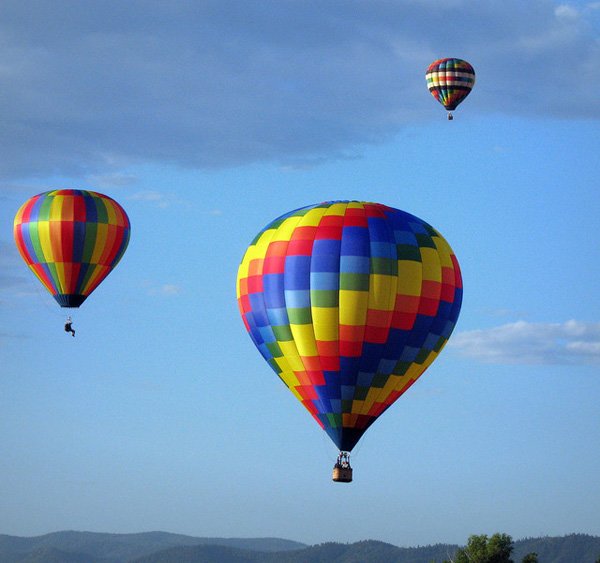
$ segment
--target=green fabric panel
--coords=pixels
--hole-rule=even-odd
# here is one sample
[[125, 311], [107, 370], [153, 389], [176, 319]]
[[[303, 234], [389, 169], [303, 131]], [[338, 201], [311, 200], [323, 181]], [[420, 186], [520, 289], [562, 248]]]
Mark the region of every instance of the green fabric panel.
[[357, 400], [362, 401], [366, 399], [369, 389], [369, 387], [362, 387], [358, 386], [355, 388], [354, 395], [354, 400]]
[[303, 325], [312, 323], [311, 309], [308, 307], [301, 308], [291, 308], [287, 309], [288, 317], [290, 324], [294, 324]]
[[340, 275], [340, 290], [367, 291], [369, 290], [369, 282], [370, 276], [369, 274], [353, 273], [346, 273], [342, 272]]
[[414, 363], [421, 364], [423, 364], [427, 359], [431, 352], [431, 351], [424, 348], [422, 348], [417, 355], [415, 359]]
[[283, 354], [277, 342], [273, 342], [271, 343], [267, 343], [266, 345], [272, 356], [278, 358], [283, 356]]
[[397, 275], [398, 270], [397, 267], [397, 260], [388, 258], [378, 257], [371, 257], [370, 261], [371, 271], [372, 274]]
[[430, 236], [423, 234], [419, 233], [415, 235], [420, 248], [421, 247], [426, 247], [436, 249], [436, 248], [435, 244]]
[[342, 426], [342, 415], [337, 413], [327, 413], [326, 415], [330, 425], [333, 428], [337, 428]]
[[314, 307], [339, 307], [339, 290], [311, 290], [310, 295], [311, 305]]
[[29, 232], [36, 259], [39, 263], [43, 263], [47, 261], [44, 255], [40, 242], [39, 231], [37, 222], [31, 222], [23, 226], [29, 229]]
[[418, 247], [410, 245], [402, 244], [396, 245], [397, 252], [397, 256], [398, 260], [407, 260], [421, 262], [422, 260], [420, 252]]
[[277, 341], [282, 342], [293, 341], [293, 336], [289, 325], [282, 325], [280, 326], [273, 326], [272, 329], [274, 334]]
[[109, 220], [107, 209], [103, 199], [104, 198], [94, 197], [94, 202], [96, 207], [97, 213], [97, 222], [107, 224]]
[[50, 273], [51, 277], [55, 287], [58, 289], [60, 288], [59, 279], [57, 273], [56, 266], [54, 262], [49, 262], [47, 263]]
[[85, 224], [84, 246], [82, 255], [81, 262], [86, 263], [90, 263], [93, 253], [96, 241], [97, 235], [97, 223], [87, 222]]
[[405, 375], [406, 371], [410, 368], [411, 362], [402, 361], [398, 361], [395, 366], [393, 370], [393, 374], [396, 375], [401, 375], [399, 376]]
[[48, 221], [50, 218], [50, 208], [52, 204], [54, 197], [49, 195], [48, 197], [44, 198], [40, 206], [37, 221]]
[[387, 382], [389, 378], [389, 375], [387, 374], [376, 373], [373, 378], [371, 386], [379, 388], [383, 388]]
[[434, 346], [433, 350], [438, 354], [444, 345], [447, 339], [444, 337], [440, 337]]

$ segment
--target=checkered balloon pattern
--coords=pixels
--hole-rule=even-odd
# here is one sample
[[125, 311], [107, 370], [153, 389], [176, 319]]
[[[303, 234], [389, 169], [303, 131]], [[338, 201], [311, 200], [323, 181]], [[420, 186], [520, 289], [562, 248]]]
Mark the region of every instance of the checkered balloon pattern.
[[85, 190], [63, 189], [46, 192], [33, 197], [23, 204], [16, 214], [14, 222], [14, 237], [18, 250], [29, 267], [55, 299], [61, 307], [79, 307], [120, 261], [127, 247], [130, 235], [130, 224], [126, 213], [117, 202], [105, 195]]
[[248, 248], [239, 267], [237, 282], [237, 298], [243, 321], [252, 340], [269, 365], [327, 433], [340, 450], [351, 451], [368, 427], [418, 379], [438, 355], [453, 331], [461, 307], [462, 283], [458, 262], [448, 243], [434, 228], [412, 214], [380, 204], [356, 201], [333, 201], [301, 208], [280, 217], [260, 231]]
[[475, 83], [475, 72], [472, 66], [466, 61], [454, 58], [446, 58], [434, 61], [428, 68], [426, 72], [426, 79], [428, 88], [434, 98], [444, 106], [449, 111], [454, 110], [469, 94]]

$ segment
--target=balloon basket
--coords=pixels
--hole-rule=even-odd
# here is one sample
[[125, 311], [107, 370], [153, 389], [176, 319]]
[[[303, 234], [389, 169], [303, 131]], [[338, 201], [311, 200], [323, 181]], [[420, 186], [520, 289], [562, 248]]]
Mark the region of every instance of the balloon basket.
[[352, 468], [342, 468], [334, 467], [333, 471], [332, 480], [335, 482], [340, 482], [347, 483], [352, 482], [352, 475], [353, 471]]
[[352, 482], [353, 471], [350, 465], [350, 456], [348, 452], [340, 452], [339, 456], [333, 469], [332, 478], [333, 482], [342, 482], [347, 483]]

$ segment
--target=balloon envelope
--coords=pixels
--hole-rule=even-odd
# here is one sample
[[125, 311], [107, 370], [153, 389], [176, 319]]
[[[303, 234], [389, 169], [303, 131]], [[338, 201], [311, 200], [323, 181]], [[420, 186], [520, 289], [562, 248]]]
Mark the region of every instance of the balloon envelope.
[[434, 228], [415, 216], [381, 204], [355, 201], [335, 201], [301, 208], [280, 217], [260, 231], [247, 249], [238, 271], [237, 298], [243, 321], [254, 343], [267, 362], [341, 450], [350, 451], [373, 422], [416, 381], [438, 355], [454, 329], [462, 299], [462, 282], [458, 263], [448, 243]]
[[434, 61], [428, 68], [426, 72], [426, 77], [428, 88], [433, 97], [437, 100], [449, 111], [454, 110], [469, 94], [475, 83], [475, 72], [472, 66], [468, 62], [461, 59], [453, 58], [445, 58]]
[[29, 267], [62, 307], [79, 307], [116, 265], [124, 254], [130, 237], [130, 224], [127, 215], [121, 206], [109, 197], [92, 191], [67, 189], [44, 192], [27, 200], [17, 212], [14, 222], [14, 237], [18, 250]]

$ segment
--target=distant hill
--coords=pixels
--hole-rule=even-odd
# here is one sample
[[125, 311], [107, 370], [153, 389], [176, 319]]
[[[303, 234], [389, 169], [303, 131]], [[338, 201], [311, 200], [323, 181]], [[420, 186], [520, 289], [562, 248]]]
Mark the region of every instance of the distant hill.
[[[217, 546], [193, 546], [182, 548], [174, 548], [135, 559], [131, 563], [425, 563], [440, 562], [450, 559], [455, 553], [459, 546], [441, 544], [423, 547], [403, 548], [377, 541], [363, 541], [351, 544], [327, 543], [297, 550], [275, 553], [262, 553]], [[534, 552], [538, 554], [540, 563], [594, 563], [600, 555], [600, 538], [581, 534], [574, 534], [563, 537], [530, 538], [514, 542], [513, 562], [519, 563], [526, 554]]]
[[439, 545], [415, 548], [400, 548], [383, 542], [373, 541], [362, 541], [351, 544], [327, 543], [298, 550], [274, 553], [261, 553], [216, 546], [198, 546], [170, 549], [133, 560], [131, 563], [394, 563], [429, 563], [437, 558], [440, 562], [454, 553], [459, 546]]
[[[0, 563], [31, 563], [39, 561], [45, 563], [74, 563], [80, 560], [67, 558], [68, 556], [85, 558], [80, 561], [87, 563], [124, 563], [139, 557], [174, 547], [202, 545], [218, 545], [252, 551], [271, 552], [305, 548], [307, 544], [278, 538], [204, 538], [161, 532], [150, 532], [134, 534], [118, 534], [66, 531], [33, 537], [19, 537], [0, 534]], [[46, 559], [40, 559], [38, 554], [43, 553], [43, 549], [56, 551], [52, 554], [46, 550]], [[59, 552], [63, 552], [63, 559], [59, 559]], [[38, 556], [38, 559], [25, 559]]]
[[594, 563], [600, 556], [600, 537], [593, 536], [582, 534], [572, 534], [561, 537], [551, 537], [531, 538], [520, 540], [514, 542], [513, 560], [517, 563], [528, 553], [536, 552], [540, 563]]
[[[108, 534], [84, 532], [59, 532], [30, 538], [0, 535], [0, 563], [433, 563], [439, 563], [453, 556], [459, 546], [441, 544], [419, 547], [405, 548], [378, 541], [362, 541], [350, 544], [328, 543], [312, 546], [293, 541], [274, 538], [241, 539], [237, 538], [203, 538], [160, 532], [133, 534]], [[562, 537], [528, 538], [514, 542], [513, 561], [517, 563], [528, 553], [537, 552], [540, 563], [594, 563], [600, 555], [600, 537], [578, 534]]]

